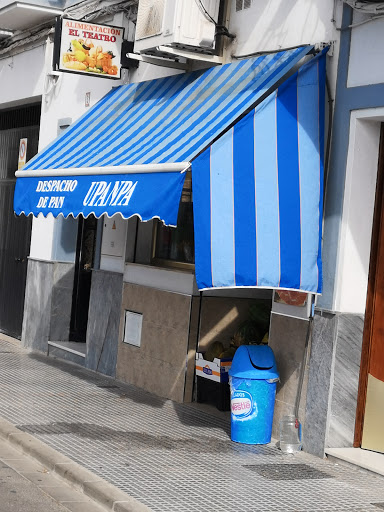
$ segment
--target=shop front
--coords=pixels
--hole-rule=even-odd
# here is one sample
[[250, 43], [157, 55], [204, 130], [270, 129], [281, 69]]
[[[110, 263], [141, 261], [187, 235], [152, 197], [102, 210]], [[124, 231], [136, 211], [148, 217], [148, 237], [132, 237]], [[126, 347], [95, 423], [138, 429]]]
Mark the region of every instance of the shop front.
[[[273, 289], [297, 290], [311, 294], [321, 293], [321, 245], [325, 62], [325, 53], [316, 55], [294, 72], [300, 62], [313, 49], [307, 46], [194, 72], [115, 88], [18, 172], [14, 208], [17, 215], [85, 217], [92, 215], [101, 220], [100, 266], [93, 269], [88, 316], [85, 366], [176, 401], [192, 401], [197, 351], [206, 351], [214, 341], [223, 341], [225, 352], [241, 327], [245, 325], [255, 304], [271, 308]], [[261, 342], [265, 335], [263, 330], [252, 341]]]

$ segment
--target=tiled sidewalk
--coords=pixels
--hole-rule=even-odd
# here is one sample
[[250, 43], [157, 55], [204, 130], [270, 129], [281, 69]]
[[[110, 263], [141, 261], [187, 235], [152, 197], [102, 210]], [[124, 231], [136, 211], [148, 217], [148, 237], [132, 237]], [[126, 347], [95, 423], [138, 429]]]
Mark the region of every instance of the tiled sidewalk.
[[226, 416], [209, 414], [187, 404], [178, 404], [155, 397], [131, 386], [122, 384], [68, 363], [27, 353], [16, 344], [0, 340], [0, 416], [102, 477], [148, 506], [155, 512], [179, 511], [261, 512], [374, 511], [378, 512], [384, 508], [384, 478], [360, 470], [335, 464], [301, 453], [294, 456], [285, 455], [273, 446], [249, 446], [232, 443], [229, 437], [229, 422]]

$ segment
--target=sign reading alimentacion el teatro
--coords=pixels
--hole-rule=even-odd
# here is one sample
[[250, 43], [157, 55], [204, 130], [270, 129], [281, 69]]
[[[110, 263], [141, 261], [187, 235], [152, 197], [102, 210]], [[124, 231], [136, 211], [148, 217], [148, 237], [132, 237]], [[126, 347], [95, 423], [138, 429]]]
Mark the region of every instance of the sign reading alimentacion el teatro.
[[96, 76], [114, 79], [120, 79], [121, 75], [121, 49], [125, 28], [91, 23], [62, 18], [61, 23], [61, 34], [58, 43], [60, 48], [60, 52], [55, 52], [56, 56], [56, 69], [60, 71], [84, 74], [91, 76]]

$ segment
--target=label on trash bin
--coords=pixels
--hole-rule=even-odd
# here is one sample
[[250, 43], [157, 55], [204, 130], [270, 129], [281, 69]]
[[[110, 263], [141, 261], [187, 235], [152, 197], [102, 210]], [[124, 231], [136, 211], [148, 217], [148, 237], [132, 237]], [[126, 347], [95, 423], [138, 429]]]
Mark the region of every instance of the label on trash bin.
[[244, 418], [248, 416], [252, 413], [253, 409], [253, 401], [252, 396], [249, 392], [245, 391], [234, 391], [234, 392], [231, 398], [231, 410], [232, 414], [238, 418]]
[[212, 373], [213, 373], [211, 368], [207, 365], [203, 367], [203, 372], [208, 375], [212, 375]]

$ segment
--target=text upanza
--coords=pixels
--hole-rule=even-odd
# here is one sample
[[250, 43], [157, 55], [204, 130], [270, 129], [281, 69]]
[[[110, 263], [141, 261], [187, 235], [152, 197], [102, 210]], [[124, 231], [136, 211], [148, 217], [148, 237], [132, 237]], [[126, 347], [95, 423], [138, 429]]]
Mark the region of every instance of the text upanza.
[[138, 182], [126, 181], [117, 181], [113, 182], [99, 181], [97, 182], [92, 182], [87, 194], [84, 199], [83, 204], [85, 206], [119, 206], [123, 205], [127, 206]]

